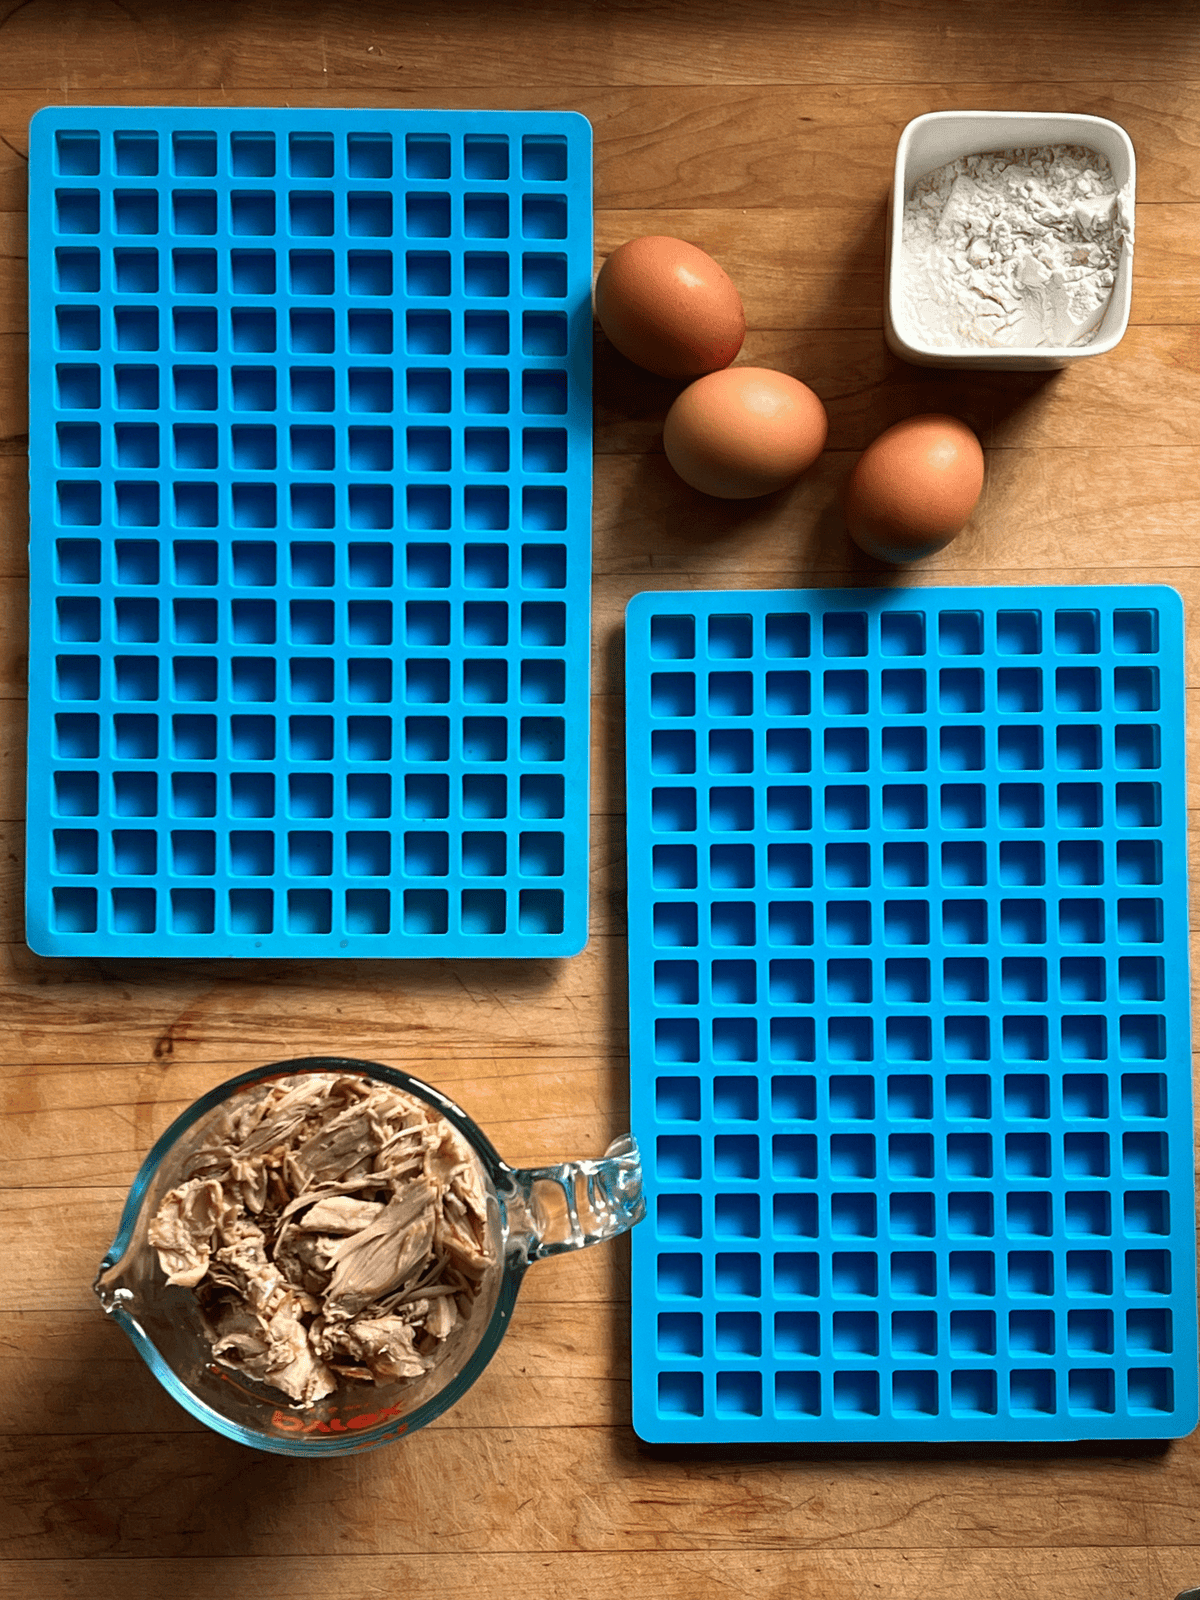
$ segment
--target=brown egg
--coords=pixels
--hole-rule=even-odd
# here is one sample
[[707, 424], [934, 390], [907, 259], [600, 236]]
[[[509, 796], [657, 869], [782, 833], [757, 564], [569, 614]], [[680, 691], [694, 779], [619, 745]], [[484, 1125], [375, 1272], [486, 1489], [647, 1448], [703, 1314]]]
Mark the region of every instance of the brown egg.
[[976, 435], [961, 421], [946, 414], [923, 414], [903, 420], [881, 433], [862, 454], [852, 474], [846, 496], [846, 519], [851, 538], [868, 554], [887, 562], [902, 563], [919, 559], [947, 545], [964, 528], [978, 500], [984, 482], [984, 456]]
[[595, 286], [596, 315], [607, 337], [620, 352], [636, 364], [660, 376], [677, 379], [691, 378], [726, 367], [739, 352], [745, 336], [745, 314], [738, 291], [724, 270], [704, 252], [688, 242], [665, 236], [642, 236], [618, 246], [602, 265]]
[[825, 445], [828, 427], [825, 409], [816, 394], [799, 380], [768, 368], [735, 367], [703, 376], [678, 395], [664, 421], [663, 444], [668, 459], [683, 481], [704, 493], [726, 499], [750, 498], [773, 492], [795, 479], [817, 459]]

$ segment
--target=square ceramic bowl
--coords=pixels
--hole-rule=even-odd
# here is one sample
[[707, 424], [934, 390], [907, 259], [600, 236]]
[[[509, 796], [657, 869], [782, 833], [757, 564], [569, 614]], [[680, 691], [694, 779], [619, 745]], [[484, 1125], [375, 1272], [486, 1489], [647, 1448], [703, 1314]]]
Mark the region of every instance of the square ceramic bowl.
[[[1090, 115], [983, 111], [930, 112], [907, 124], [898, 143], [887, 230], [885, 337], [889, 348], [902, 359], [920, 365], [974, 369], [1031, 370], [1059, 368], [1112, 350], [1124, 335], [1129, 317], [1133, 266], [1134, 150], [1127, 132], [1114, 122]], [[966, 155], [1053, 144], [1081, 145], [1107, 157], [1119, 189], [1124, 191], [1130, 234], [1120, 254], [1114, 288], [1094, 337], [1088, 343], [1068, 346], [935, 347], [905, 313], [903, 293], [904, 260], [901, 245], [905, 201], [921, 178]]]

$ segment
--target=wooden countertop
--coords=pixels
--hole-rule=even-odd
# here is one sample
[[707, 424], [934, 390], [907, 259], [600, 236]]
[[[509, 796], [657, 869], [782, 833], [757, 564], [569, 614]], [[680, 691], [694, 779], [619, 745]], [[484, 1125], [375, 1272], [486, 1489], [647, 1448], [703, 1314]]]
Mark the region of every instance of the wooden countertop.
[[[0, 825], [5, 841], [0, 1003], [0, 1430], [0, 1597], [355, 1599], [405, 1593], [648, 1592], [667, 1600], [736, 1595], [832, 1599], [1166, 1600], [1200, 1579], [1200, 1447], [864, 1451], [650, 1452], [629, 1428], [627, 1249], [594, 1250], [534, 1270], [497, 1360], [456, 1410], [413, 1438], [363, 1457], [312, 1464], [256, 1455], [205, 1431], [166, 1398], [89, 1290], [131, 1178], [154, 1137], [187, 1102], [234, 1072], [271, 1059], [334, 1050], [411, 1067], [466, 1105], [514, 1163], [597, 1153], [627, 1125], [620, 641], [623, 604], [641, 588], [870, 583], [874, 569], [850, 548], [835, 505], [856, 455], [884, 425], [920, 409], [957, 411], [987, 446], [988, 487], [968, 532], [912, 575], [914, 583], [1166, 582], [1200, 602], [1200, 8], [1191, 0], [1009, 0], [645, 0], [491, 0], [245, 0], [235, 7], [143, 0], [5, 0], [0, 9], [0, 602]], [[596, 396], [592, 934], [584, 954], [560, 963], [175, 964], [37, 959], [23, 943], [21, 913], [26, 559], [25, 224], [28, 118], [43, 104], [573, 107], [594, 124], [597, 257], [639, 232], [681, 233], [717, 255], [742, 289], [750, 324], [743, 360], [790, 369], [818, 390], [831, 416], [828, 451], [795, 490], [749, 506], [704, 501], [675, 480], [660, 451], [660, 422], [673, 391], [597, 347]], [[900, 365], [880, 335], [884, 208], [899, 130], [918, 113], [946, 108], [1065, 109], [1115, 118], [1132, 136], [1138, 161], [1136, 273], [1131, 327], [1116, 352], [1057, 376], [961, 376]]]

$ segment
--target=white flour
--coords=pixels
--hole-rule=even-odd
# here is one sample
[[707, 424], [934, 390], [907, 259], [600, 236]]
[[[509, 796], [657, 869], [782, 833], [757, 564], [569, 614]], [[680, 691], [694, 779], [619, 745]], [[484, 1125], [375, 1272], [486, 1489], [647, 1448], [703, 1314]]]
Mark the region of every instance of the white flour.
[[903, 309], [923, 343], [943, 350], [965, 346], [1066, 346], [1084, 344], [1094, 338], [1111, 294], [1121, 250], [1133, 242], [1128, 193], [1118, 189], [1106, 157], [1078, 145], [1056, 145], [1000, 151], [960, 158], [919, 180], [906, 202], [902, 225]]

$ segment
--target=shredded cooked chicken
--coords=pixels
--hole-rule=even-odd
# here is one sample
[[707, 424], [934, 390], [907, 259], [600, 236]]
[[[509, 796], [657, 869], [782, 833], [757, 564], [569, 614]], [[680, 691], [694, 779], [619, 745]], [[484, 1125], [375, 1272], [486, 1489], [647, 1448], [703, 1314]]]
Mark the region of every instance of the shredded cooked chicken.
[[451, 1333], [468, 1317], [495, 1258], [488, 1231], [487, 1197], [478, 1161], [462, 1136], [426, 1103], [358, 1075], [310, 1073], [269, 1085], [259, 1099], [235, 1105], [188, 1160], [183, 1180], [162, 1199], [148, 1233], [169, 1283], [195, 1290], [219, 1362], [282, 1392], [297, 1405], [309, 1405], [334, 1392], [345, 1379], [379, 1383], [420, 1377], [435, 1365]]

